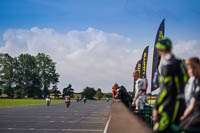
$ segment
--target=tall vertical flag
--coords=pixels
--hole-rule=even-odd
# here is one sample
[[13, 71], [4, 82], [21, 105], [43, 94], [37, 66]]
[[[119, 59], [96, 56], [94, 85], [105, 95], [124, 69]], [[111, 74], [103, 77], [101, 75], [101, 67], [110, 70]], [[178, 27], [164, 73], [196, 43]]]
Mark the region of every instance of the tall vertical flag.
[[142, 60], [140, 59], [137, 63], [135, 67], [135, 70], [137, 70], [141, 76], [142, 63]]
[[146, 72], [147, 67], [148, 55], [149, 46], [147, 46], [144, 50], [142, 55], [141, 64], [142, 70], [141, 68], [141, 73], [140, 78], [142, 78], [146, 80], [146, 88], [142, 88], [145, 89], [145, 95], [147, 90], [148, 85], [148, 81], [146, 77], [147, 71]]
[[146, 79], [146, 75], [147, 71], [146, 73], [147, 66], [148, 54], [149, 46], [147, 46], [144, 50], [142, 55], [141, 64], [142, 69], [141, 70], [140, 77], [144, 79]]
[[156, 43], [162, 39], [164, 38], [165, 24], [165, 19], [163, 19], [161, 23], [157, 32], [154, 46], [153, 58], [152, 71], [152, 75], [151, 82], [152, 80], [151, 85], [151, 91], [153, 91], [157, 89], [158, 88], [153, 85], [153, 80], [155, 72], [159, 72], [158, 69], [158, 68], [160, 61], [160, 57], [155, 47]]
[[[148, 54], [149, 46], [147, 46], [144, 50], [142, 56], [142, 57], [137, 63], [135, 67], [135, 71], [136, 69], [139, 73], [139, 77], [142, 78], [146, 79], [146, 74], [147, 72], [146, 71], [148, 58]], [[133, 91], [134, 93], [135, 91], [135, 82], [136, 82], [134, 78]]]

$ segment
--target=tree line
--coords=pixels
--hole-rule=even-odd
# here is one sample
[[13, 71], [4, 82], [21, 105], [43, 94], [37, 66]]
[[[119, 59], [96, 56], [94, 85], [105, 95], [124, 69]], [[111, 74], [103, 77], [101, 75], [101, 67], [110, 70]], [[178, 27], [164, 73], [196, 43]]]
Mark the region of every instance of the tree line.
[[[59, 81], [59, 76], [60, 76], [56, 71], [56, 63], [49, 57], [51, 56], [46, 55], [43, 53], [39, 53], [35, 56], [33, 56], [29, 54], [22, 54], [17, 57], [12, 57], [8, 54], [2, 54], [1, 52], [0, 57], [0, 96], [2, 92], [3, 93], [8, 95], [8, 97], [13, 98], [24, 98], [25, 96], [33, 98], [41, 98], [48, 97], [46, 96], [52, 94], [56, 97], [59, 97], [59, 95], [65, 96], [69, 96], [73, 97], [74, 91], [71, 84], [70, 83], [67, 87], [63, 88], [62, 95], [61, 93], [58, 89], [57, 85]], [[94, 96], [96, 99], [100, 99], [104, 96], [105, 97], [111, 97], [113, 96], [109, 93], [102, 93], [101, 89], [99, 87], [96, 91], [93, 87], [85, 87], [81, 93], [81, 97], [85, 97], [88, 99], [94, 99]]]
[[45, 97], [50, 94], [50, 92], [49, 88], [52, 87], [52, 91], [56, 92], [58, 88], [57, 89], [57, 84], [59, 81], [59, 75], [56, 71], [56, 63], [49, 57], [51, 56], [46, 55], [43, 53], [39, 53], [35, 56], [33, 56], [29, 54], [22, 54], [17, 57], [12, 57], [8, 54], [0, 54], [0, 88], [2, 92], [8, 95], [8, 97], [23, 98], [26, 96], [31, 97], [36, 97], [40, 98]]
[[105, 98], [112, 98], [112, 93], [103, 93], [101, 89], [102, 88], [99, 88], [95, 90], [95, 88], [91, 87], [87, 87], [83, 90], [82, 95], [82, 97], [86, 97], [88, 99], [98, 99], [99, 100], [104, 97]]
[[[85, 97], [87, 99], [92, 99], [90, 100], [97, 99], [99, 100], [104, 97], [108, 98], [112, 98], [112, 93], [103, 93], [99, 87], [96, 91], [95, 88], [91, 87], [88, 87], [88, 86], [82, 90], [84, 91], [80, 93], [82, 98]], [[68, 96], [73, 97], [74, 91], [74, 89], [73, 89], [71, 84], [69, 84], [68, 87], [64, 88], [63, 91], [63, 97], [66, 96]]]

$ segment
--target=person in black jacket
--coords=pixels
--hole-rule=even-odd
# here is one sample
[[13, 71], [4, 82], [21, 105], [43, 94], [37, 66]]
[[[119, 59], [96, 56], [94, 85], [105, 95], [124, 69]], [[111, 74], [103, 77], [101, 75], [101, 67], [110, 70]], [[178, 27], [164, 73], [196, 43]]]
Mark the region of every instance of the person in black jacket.
[[116, 84], [115, 82], [115, 86], [117, 89], [117, 96], [116, 94], [115, 99], [120, 99], [129, 109], [130, 107], [131, 102], [132, 104], [132, 99], [130, 95], [128, 93], [125, 87], [123, 86], [118, 86], [117, 82]]
[[186, 67], [183, 61], [182, 61], [178, 59], [173, 55], [171, 51], [172, 47], [172, 42], [168, 39], [164, 38], [163, 40], [159, 41], [156, 45], [158, 52], [161, 57], [161, 71], [159, 79], [160, 91], [159, 95], [158, 95], [156, 100], [155, 107], [153, 110], [153, 119], [155, 123], [154, 127], [154, 131], [161, 133], [162, 132], [167, 132], [170, 130], [170, 126], [173, 124], [179, 124], [180, 120], [180, 116], [182, 115], [185, 108], [184, 95], [184, 87], [187, 82], [188, 78]]

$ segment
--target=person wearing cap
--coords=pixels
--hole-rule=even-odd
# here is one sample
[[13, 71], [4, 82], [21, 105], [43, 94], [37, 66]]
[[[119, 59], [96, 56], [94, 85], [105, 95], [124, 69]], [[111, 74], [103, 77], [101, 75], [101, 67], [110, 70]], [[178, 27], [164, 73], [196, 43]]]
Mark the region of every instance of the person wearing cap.
[[160, 92], [157, 96], [155, 106], [152, 113], [153, 113], [153, 121], [155, 122], [154, 127], [154, 131], [157, 132], [167, 132], [170, 130], [170, 126], [173, 124], [179, 124], [180, 120], [180, 116], [182, 115], [185, 108], [184, 95], [184, 87], [187, 82], [188, 78], [186, 68], [184, 61], [178, 59], [173, 55], [172, 50], [172, 44], [169, 38], [164, 38], [156, 44], [156, 48], [158, 52], [161, 57], [161, 72], [159, 78]]

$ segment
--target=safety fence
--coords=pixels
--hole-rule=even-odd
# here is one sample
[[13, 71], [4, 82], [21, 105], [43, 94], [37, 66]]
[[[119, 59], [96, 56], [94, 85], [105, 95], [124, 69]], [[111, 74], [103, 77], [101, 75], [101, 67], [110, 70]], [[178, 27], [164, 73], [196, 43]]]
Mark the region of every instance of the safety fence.
[[[135, 108], [133, 107], [131, 107], [131, 113], [132, 111], [134, 115], [136, 115], [141, 119], [146, 122], [149, 126], [149, 127], [153, 128], [154, 122], [153, 124], [152, 116], [152, 112], [153, 106], [152, 104], [148, 104], [146, 103], [144, 107], [144, 110], [137, 112], [135, 112]], [[172, 125], [171, 128], [170, 127], [172, 133], [200, 133], [200, 128], [189, 128], [185, 129], [180, 127], [176, 125]]]
[[149, 127], [150, 126], [152, 129], [153, 127], [152, 112], [153, 105], [149, 104], [146, 103], [144, 106], [144, 110], [143, 110], [136, 112], [135, 111], [135, 107], [131, 107], [131, 112], [133, 112], [133, 114], [139, 116], [139, 118], [147, 123]]

